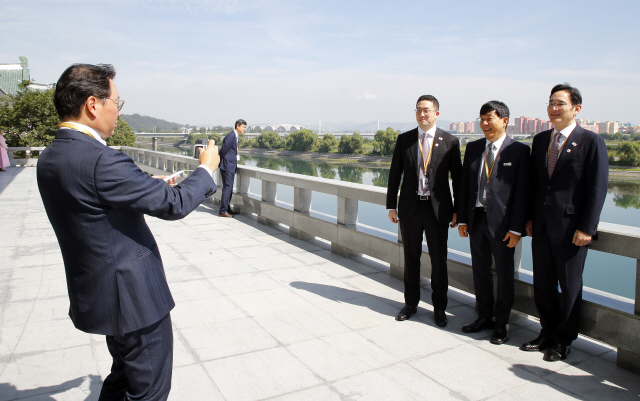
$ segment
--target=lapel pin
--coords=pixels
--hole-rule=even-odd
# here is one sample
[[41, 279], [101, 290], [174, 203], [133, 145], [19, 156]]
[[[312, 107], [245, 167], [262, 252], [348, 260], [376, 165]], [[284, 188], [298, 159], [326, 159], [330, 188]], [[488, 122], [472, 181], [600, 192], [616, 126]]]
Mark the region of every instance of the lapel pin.
[[572, 142], [573, 147], [574, 146], [577, 146], [577, 143], [576, 142]]
[[439, 140], [443, 140], [443, 137], [438, 137]]
[[436, 142], [435, 146], [439, 146], [438, 142], [437, 144]]
[[571, 151], [571, 149], [569, 149], [568, 148], [567, 153], [570, 153]]
[[503, 166], [510, 166], [513, 164], [510, 162], [506, 163], [503, 163]]

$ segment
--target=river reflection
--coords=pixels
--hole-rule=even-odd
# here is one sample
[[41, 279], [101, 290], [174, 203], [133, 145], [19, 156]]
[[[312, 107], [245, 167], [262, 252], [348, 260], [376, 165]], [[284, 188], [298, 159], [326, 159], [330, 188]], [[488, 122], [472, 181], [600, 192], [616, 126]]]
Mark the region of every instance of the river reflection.
[[[241, 156], [240, 164], [293, 173], [383, 187], [387, 186], [389, 175], [389, 168], [353, 166], [349, 165], [332, 165], [290, 158]], [[584, 275], [585, 286], [612, 293], [629, 298], [634, 298], [636, 261], [633, 259], [591, 250], [588, 254]], [[640, 227], [640, 183], [618, 182], [614, 181], [609, 183], [608, 191], [600, 221], [631, 226]], [[398, 226], [390, 222], [387, 216], [388, 212], [383, 205], [376, 205], [359, 201], [358, 223], [395, 233]], [[337, 214], [337, 201], [335, 196], [313, 192], [312, 210], [334, 216]], [[448, 247], [455, 250], [470, 253], [468, 238], [460, 238], [456, 229], [451, 229], [449, 233]], [[522, 249], [522, 269], [531, 270], [531, 257], [530, 238], [524, 237]], [[278, 184], [277, 199], [283, 202], [293, 204], [293, 188]], [[261, 185], [260, 181], [252, 179], [250, 193], [259, 194]]]

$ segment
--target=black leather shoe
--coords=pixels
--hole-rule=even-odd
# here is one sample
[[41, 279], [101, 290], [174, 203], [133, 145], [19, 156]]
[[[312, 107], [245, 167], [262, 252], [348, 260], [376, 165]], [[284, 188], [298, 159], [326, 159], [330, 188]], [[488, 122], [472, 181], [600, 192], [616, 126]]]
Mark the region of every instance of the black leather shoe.
[[228, 213], [232, 215], [236, 215], [240, 213], [230, 210], [228, 210]]
[[479, 318], [472, 323], [462, 327], [462, 331], [466, 333], [476, 333], [486, 329], [491, 329], [495, 327], [495, 322], [491, 319]]
[[507, 324], [503, 325], [496, 325], [494, 332], [490, 341], [493, 344], [499, 345], [504, 344], [508, 341], [509, 336], [508, 333], [509, 329]]
[[527, 352], [540, 351], [548, 348], [553, 345], [550, 339], [546, 337], [542, 333], [535, 339], [530, 341], [523, 344], [519, 349]]
[[445, 327], [447, 325], [448, 321], [447, 317], [444, 310], [434, 310], [434, 320], [437, 326], [441, 327]]
[[551, 362], [561, 361], [567, 358], [567, 357], [570, 352], [570, 346], [560, 344], [556, 344], [546, 350], [543, 360]]
[[400, 311], [397, 315], [396, 318], [397, 321], [403, 321], [408, 319], [412, 316], [410, 315], [417, 313], [417, 306], [413, 306], [405, 305]]

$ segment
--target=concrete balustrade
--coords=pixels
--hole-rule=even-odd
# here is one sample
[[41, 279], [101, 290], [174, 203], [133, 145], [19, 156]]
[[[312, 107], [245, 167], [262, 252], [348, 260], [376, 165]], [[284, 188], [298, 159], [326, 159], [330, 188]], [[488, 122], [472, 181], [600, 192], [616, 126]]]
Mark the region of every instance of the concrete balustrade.
[[[239, 165], [236, 177], [236, 190], [230, 203], [243, 214], [256, 214], [260, 223], [271, 225], [280, 224], [288, 226], [290, 236], [302, 239], [322, 238], [331, 242], [331, 251], [342, 256], [367, 255], [389, 264], [391, 276], [402, 280], [404, 261], [400, 234], [371, 229], [358, 224], [358, 205], [360, 201], [381, 205], [386, 205], [386, 188], [376, 187]], [[598, 230], [598, 239], [591, 245], [591, 249], [636, 259], [636, 284], [635, 301], [589, 288], [584, 288], [580, 333], [618, 348], [617, 365], [640, 374], [640, 228], [602, 222]], [[197, 161], [190, 157], [127, 147], [114, 147], [129, 155], [146, 173], [167, 175], [180, 170], [192, 170], [197, 167]], [[449, 249], [448, 269], [450, 286], [474, 294], [470, 255]], [[533, 316], [538, 316], [533, 300], [532, 272], [519, 269], [516, 273], [516, 297], [514, 309]], [[313, 191], [337, 196], [337, 215], [335, 220], [324, 218], [312, 212]], [[294, 202], [293, 209], [277, 202], [277, 184], [291, 186], [294, 190]], [[422, 257], [421, 275], [430, 278], [431, 268], [428, 252], [424, 251]], [[262, 194], [254, 194], [249, 191], [251, 178], [262, 181]], [[12, 165], [35, 164], [37, 159], [13, 159], [13, 153], [9, 152]], [[10, 151], [20, 151], [43, 150], [43, 147], [9, 148]], [[218, 203], [222, 191], [218, 190], [212, 200]], [[519, 264], [521, 251], [520, 244], [515, 253]], [[219, 170], [213, 177], [221, 185]]]

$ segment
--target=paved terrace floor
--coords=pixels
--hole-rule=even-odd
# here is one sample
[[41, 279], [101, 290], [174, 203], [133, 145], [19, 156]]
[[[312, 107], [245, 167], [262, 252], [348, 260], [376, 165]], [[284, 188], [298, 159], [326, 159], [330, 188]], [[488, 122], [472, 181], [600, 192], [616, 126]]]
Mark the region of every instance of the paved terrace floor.
[[[175, 341], [172, 400], [570, 400], [638, 400], [640, 389], [639, 377], [615, 366], [615, 350], [581, 338], [576, 342], [567, 362], [544, 363], [541, 353], [519, 352], [518, 345], [538, 335], [539, 323], [521, 316], [512, 317], [510, 343], [500, 346], [489, 344], [490, 331], [466, 336], [460, 328], [475, 319], [472, 296], [450, 290], [449, 325], [443, 330], [433, 324], [428, 283], [425, 287], [418, 315], [405, 322], [395, 322], [394, 316], [403, 303], [402, 282], [390, 278], [384, 267], [370, 262], [345, 259], [330, 253], [324, 243], [297, 241], [281, 231], [261, 225], [247, 217], [228, 219], [216, 217], [216, 208], [207, 203], [182, 221], [168, 222], [147, 218], [162, 253], [168, 280], [177, 305], [172, 313]], [[61, 255], [37, 190], [35, 167], [9, 169], [0, 175], [0, 400], [97, 400], [102, 381], [109, 372], [110, 360], [104, 337], [76, 331], [67, 315], [68, 301]]]

